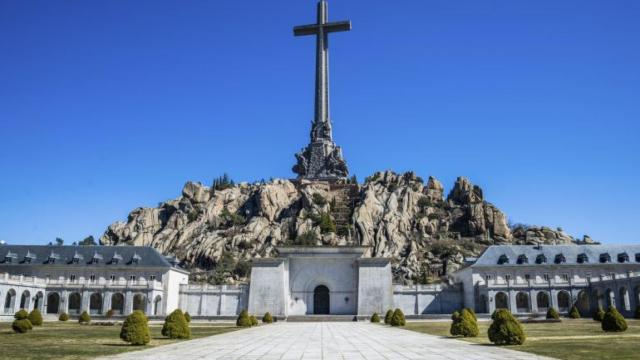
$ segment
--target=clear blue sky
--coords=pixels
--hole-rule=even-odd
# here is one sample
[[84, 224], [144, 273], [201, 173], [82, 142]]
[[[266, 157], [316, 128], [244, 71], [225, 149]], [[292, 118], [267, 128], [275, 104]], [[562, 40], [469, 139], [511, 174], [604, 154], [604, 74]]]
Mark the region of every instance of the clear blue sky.
[[[194, 1], [61, 1], [0, 0], [0, 238], [12, 243], [44, 244], [58, 236], [70, 243], [90, 234], [98, 237], [112, 221], [124, 220], [130, 210], [176, 197], [187, 179], [208, 183], [225, 171], [238, 181], [275, 177], [292, 177], [293, 154], [306, 144], [313, 111], [314, 40], [292, 37], [292, 27], [315, 21], [315, 0], [246, 1], [236, 0]], [[457, 175], [465, 175], [485, 190], [486, 198], [505, 211], [512, 221], [562, 227], [572, 235], [588, 234], [606, 243], [640, 242], [637, 232], [640, 198], [640, 2], [636, 0], [599, 1], [355, 0], [330, 0], [331, 20], [352, 19], [353, 31], [331, 36], [331, 108], [336, 141], [342, 146], [351, 170], [361, 179], [377, 170], [414, 171], [425, 178], [433, 174], [450, 189]]]

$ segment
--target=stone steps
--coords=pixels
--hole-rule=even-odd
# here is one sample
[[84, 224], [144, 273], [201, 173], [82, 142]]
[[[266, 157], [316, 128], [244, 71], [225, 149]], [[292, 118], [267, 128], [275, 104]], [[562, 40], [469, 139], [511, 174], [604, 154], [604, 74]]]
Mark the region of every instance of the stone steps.
[[289, 322], [350, 322], [354, 321], [354, 317], [357, 318], [356, 315], [298, 315], [292, 316], [287, 317], [286, 321]]

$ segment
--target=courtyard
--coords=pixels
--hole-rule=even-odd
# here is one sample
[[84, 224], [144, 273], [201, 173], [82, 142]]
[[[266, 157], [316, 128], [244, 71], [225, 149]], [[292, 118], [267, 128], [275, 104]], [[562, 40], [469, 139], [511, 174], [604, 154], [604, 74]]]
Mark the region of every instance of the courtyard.
[[104, 359], [117, 360], [203, 359], [389, 359], [545, 359], [539, 356], [493, 346], [486, 346], [458, 340], [444, 338], [367, 322], [343, 322], [287, 323], [282, 322], [271, 325], [262, 326], [240, 331], [162, 347], [104, 358]]

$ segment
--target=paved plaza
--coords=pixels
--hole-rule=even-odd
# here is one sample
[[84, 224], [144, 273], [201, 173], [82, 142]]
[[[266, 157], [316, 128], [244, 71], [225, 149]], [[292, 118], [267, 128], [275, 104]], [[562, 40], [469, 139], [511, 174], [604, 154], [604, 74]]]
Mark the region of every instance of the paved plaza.
[[382, 359], [528, 359], [549, 359], [531, 354], [509, 350], [497, 347], [473, 344], [462, 341], [427, 335], [411, 331], [363, 322], [353, 323], [348, 322], [334, 323], [280, 323], [262, 326], [190, 341], [186, 341], [147, 350], [132, 352], [103, 359], [159, 360], [164, 359], [179, 359], [183, 360], [202, 359]]

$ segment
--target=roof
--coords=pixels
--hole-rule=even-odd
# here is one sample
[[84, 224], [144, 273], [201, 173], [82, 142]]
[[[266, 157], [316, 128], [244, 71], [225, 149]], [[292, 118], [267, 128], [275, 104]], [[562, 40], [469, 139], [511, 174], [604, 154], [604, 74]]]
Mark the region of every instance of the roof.
[[173, 267], [166, 257], [153, 248], [138, 246], [73, 246], [39, 245], [1, 245], [0, 250], [0, 266], [25, 266], [37, 264], [41, 265], [70, 266], [113, 267], [117, 266], [122, 267], [134, 266], [141, 267]]
[[[606, 256], [607, 253], [610, 257], [610, 263], [620, 263], [618, 260], [618, 255], [627, 254], [628, 258], [628, 263], [635, 264], [640, 264], [640, 245], [495, 245], [487, 248], [472, 266], [491, 266], [510, 265], [514, 266], [523, 265], [537, 265], [537, 259], [546, 260], [545, 264], [556, 265], [590, 265], [602, 263], [600, 259], [601, 255]], [[579, 256], [584, 259], [586, 254], [586, 261], [580, 262], [578, 260]]]

